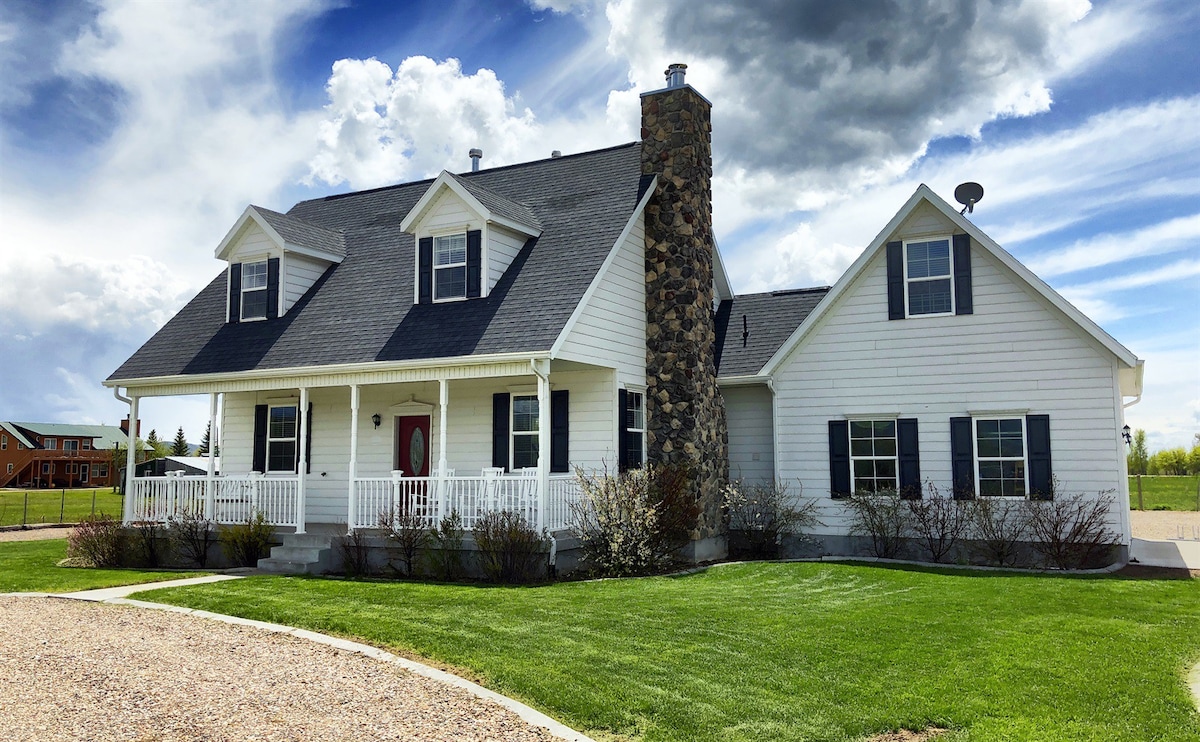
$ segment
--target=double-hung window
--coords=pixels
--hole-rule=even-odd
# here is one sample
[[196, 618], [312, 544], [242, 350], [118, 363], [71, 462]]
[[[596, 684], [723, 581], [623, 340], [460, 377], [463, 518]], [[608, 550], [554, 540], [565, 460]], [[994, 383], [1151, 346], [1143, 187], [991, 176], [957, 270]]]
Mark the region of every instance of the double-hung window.
[[434, 301], [466, 297], [467, 269], [467, 238], [465, 233], [434, 237], [433, 253]]
[[4, 450], [8, 448], [8, 437], [5, 435], [0, 435], [0, 450]]
[[268, 410], [267, 451], [267, 472], [275, 472], [294, 473], [296, 469], [297, 453], [297, 405], [271, 405]]
[[84, 439], [82, 442], [82, 446], [83, 450], [92, 450], [92, 441], [89, 439]]
[[643, 452], [645, 425], [645, 415], [644, 396], [641, 392], [627, 391], [625, 396], [626, 402], [626, 407], [624, 411], [625, 439], [625, 452], [627, 467], [634, 469], [641, 468], [644, 460]]
[[853, 477], [852, 492], [877, 492], [898, 489], [897, 469], [897, 428], [896, 419], [886, 420], [850, 420], [849, 425], [851, 469]]
[[1025, 421], [1023, 417], [1010, 418], [975, 418], [975, 450], [977, 486], [976, 491], [982, 496], [1025, 497], [1028, 492], [1025, 431]]
[[49, 450], [57, 450], [57, 438], [45, 438], [43, 442], [44, 449]]
[[539, 438], [539, 408], [537, 396], [513, 395], [511, 406], [512, 470], [538, 466]]
[[954, 313], [953, 292], [952, 250], [949, 237], [923, 241], [905, 241], [905, 283], [907, 312], [908, 316], [950, 314]]
[[241, 320], [261, 319], [267, 317], [268, 303], [268, 265], [267, 260], [242, 263], [241, 272], [241, 283], [240, 316]]
[[79, 440], [63, 440], [63, 450], [75, 452], [79, 450]]

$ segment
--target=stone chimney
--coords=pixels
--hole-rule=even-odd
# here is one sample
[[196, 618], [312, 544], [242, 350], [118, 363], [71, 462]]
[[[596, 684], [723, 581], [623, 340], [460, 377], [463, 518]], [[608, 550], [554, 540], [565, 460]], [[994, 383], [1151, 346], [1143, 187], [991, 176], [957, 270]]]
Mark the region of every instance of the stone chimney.
[[641, 173], [659, 177], [646, 211], [646, 269], [647, 352], [646, 439], [648, 463], [686, 465], [694, 472], [692, 485], [702, 510], [693, 537], [693, 556], [697, 561], [725, 556], [725, 545], [721, 525], [721, 489], [728, 478], [727, 435], [723, 400], [716, 382], [714, 303], [714, 243], [712, 233], [711, 190], [712, 172], [710, 102], [684, 82], [686, 65], [674, 64], [666, 72], [667, 88], [642, 94]]

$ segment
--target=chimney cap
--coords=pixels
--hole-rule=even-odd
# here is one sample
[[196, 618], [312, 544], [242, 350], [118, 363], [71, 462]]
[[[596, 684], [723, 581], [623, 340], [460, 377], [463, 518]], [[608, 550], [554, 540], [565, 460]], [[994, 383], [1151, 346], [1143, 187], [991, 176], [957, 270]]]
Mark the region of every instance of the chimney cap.
[[687, 65], [683, 63], [674, 63], [669, 65], [667, 69], [664, 73], [666, 80], [668, 89], [682, 87], [685, 83], [685, 77]]
[[551, 154], [551, 158], [557, 158], [562, 156], [562, 155], [561, 151], [556, 149], [557, 150], [552, 150]]

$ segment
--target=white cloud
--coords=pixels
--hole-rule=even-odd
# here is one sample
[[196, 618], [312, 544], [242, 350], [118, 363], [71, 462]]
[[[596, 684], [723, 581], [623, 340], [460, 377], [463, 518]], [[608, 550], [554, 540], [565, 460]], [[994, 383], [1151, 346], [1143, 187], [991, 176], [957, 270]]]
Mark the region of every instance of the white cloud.
[[1141, 257], [1163, 254], [1200, 246], [1200, 213], [1172, 219], [1140, 229], [1125, 232], [1104, 234], [1077, 242], [1066, 248], [1038, 255], [1029, 263], [1029, 267], [1043, 277], [1053, 276], [1126, 261]]

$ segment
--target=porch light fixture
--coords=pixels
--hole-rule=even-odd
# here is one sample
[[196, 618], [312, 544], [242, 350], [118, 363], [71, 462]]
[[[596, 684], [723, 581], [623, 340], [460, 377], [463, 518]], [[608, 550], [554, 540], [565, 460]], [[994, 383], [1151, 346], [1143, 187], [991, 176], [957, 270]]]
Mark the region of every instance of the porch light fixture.
[[381, 414], [377, 413], [372, 415], [371, 419], [374, 425], [375, 429], [379, 429], [382, 419]]
[[1132, 439], [1130, 426], [1126, 424], [1122, 429], [1122, 436], [1124, 441], [1127, 445], [1131, 445]]

